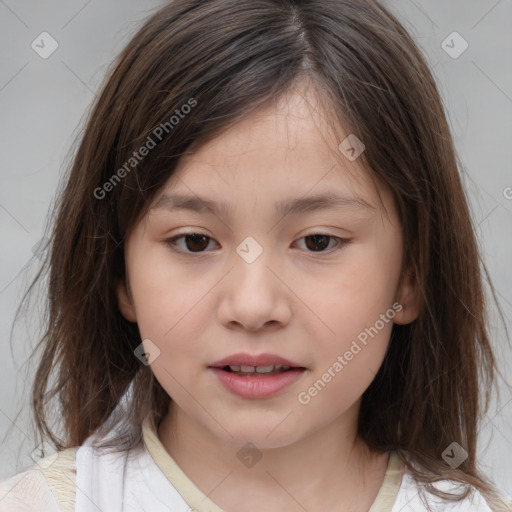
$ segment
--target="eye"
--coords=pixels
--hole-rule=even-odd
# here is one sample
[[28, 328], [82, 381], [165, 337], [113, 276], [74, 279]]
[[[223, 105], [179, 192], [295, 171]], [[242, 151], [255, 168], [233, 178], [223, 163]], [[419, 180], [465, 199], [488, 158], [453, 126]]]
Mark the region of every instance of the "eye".
[[306, 247], [312, 251], [310, 252], [325, 252], [325, 248], [329, 247], [331, 241], [336, 241], [334, 247], [339, 249], [344, 246], [348, 245], [350, 240], [325, 234], [312, 234], [304, 237], [299, 240], [306, 240]]
[[[185, 239], [185, 243], [186, 249], [190, 250], [191, 253], [199, 253], [204, 252], [204, 249], [209, 245], [208, 241], [213, 239], [205, 235], [198, 233], [185, 233], [165, 240], [165, 244], [175, 250], [174, 247], [181, 245], [176, 242], [181, 239]], [[188, 251], [180, 247], [177, 252], [183, 252], [187, 253]]]
[[[213, 239], [206, 235], [199, 233], [184, 233], [165, 240], [164, 244], [176, 252], [189, 253], [203, 253]], [[310, 234], [298, 240], [305, 240], [308, 252], [315, 252], [323, 253], [330, 246], [332, 241], [336, 241], [336, 244], [330, 249], [338, 250], [349, 244], [351, 240], [325, 234]], [[185, 241], [185, 247], [177, 241], [182, 239]]]

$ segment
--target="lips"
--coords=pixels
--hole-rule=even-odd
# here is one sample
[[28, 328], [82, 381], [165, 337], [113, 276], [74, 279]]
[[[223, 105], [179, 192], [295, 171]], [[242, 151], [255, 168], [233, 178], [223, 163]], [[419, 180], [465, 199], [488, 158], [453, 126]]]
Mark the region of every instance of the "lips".
[[260, 354], [255, 356], [249, 354], [241, 353], [232, 355], [213, 363], [208, 366], [226, 389], [240, 397], [254, 399], [272, 397], [297, 381], [307, 369], [294, 362], [273, 354]]

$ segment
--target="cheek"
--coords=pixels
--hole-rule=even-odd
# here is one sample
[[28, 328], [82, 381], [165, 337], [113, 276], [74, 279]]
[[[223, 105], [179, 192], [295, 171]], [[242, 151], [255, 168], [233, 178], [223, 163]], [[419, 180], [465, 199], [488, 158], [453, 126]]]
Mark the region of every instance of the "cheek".
[[146, 250], [139, 250], [132, 260], [132, 267], [133, 271], [129, 278], [136, 304], [137, 320], [140, 328], [148, 338], [150, 334], [161, 339], [172, 338], [174, 332], [187, 322], [187, 316], [196, 314], [197, 308], [206, 292], [211, 288], [207, 275], [193, 271], [192, 266], [174, 263], [164, 248], [153, 245]]
[[337, 336], [335, 341], [324, 344], [322, 354], [317, 354], [316, 366], [312, 369], [311, 378], [307, 380], [301, 390], [301, 394], [297, 396], [299, 403], [307, 405], [311, 414], [315, 416], [315, 411], [324, 416], [328, 412], [329, 417], [335, 418], [341, 411], [345, 411], [356, 403], [374, 379], [381, 366], [389, 344], [389, 339], [392, 328], [392, 319], [379, 330], [380, 324], [376, 326], [372, 325], [368, 328], [360, 329], [352, 324], [352, 332], [357, 333], [353, 336], [341, 334]]
[[138, 323], [141, 336], [153, 340], [158, 346], [166, 360], [178, 362], [193, 357], [197, 359], [202, 352], [200, 341], [204, 336], [203, 331], [205, 322], [203, 320], [207, 314], [206, 307], [206, 300], [200, 301], [204, 294], [192, 293], [188, 294], [171, 289], [164, 290], [156, 289], [154, 294], [148, 293], [145, 299], [141, 294], [140, 306], [137, 310]]
[[354, 261], [329, 276], [329, 281], [322, 287], [322, 293], [316, 293], [316, 299], [314, 303], [320, 318], [324, 319], [326, 326], [326, 332], [330, 331], [335, 335], [352, 336], [356, 336], [360, 330], [371, 325], [380, 318], [380, 314], [385, 314], [394, 302], [394, 297], [398, 275], [394, 269], [379, 265], [375, 258], [365, 255], [354, 255]]
[[343, 370], [336, 375], [343, 373], [352, 383], [359, 382], [364, 383], [377, 372], [387, 350], [396, 312], [393, 308], [395, 288], [399, 275], [401, 260], [397, 259], [395, 247], [389, 244], [361, 247], [360, 251], [354, 251], [344, 266], [330, 276], [329, 283], [326, 282], [322, 293], [316, 292], [316, 301], [311, 301], [311, 307], [322, 321], [318, 323], [320, 337], [323, 341], [317, 345], [316, 350], [324, 367], [315, 369], [315, 373], [325, 371], [334, 364], [338, 356], [346, 356]]
[[370, 240], [353, 252], [345, 268], [341, 268], [341, 276], [337, 286], [341, 290], [343, 305], [360, 320], [376, 320], [393, 302], [401, 268], [401, 240], [399, 231], [389, 230], [373, 233]]
[[332, 331], [322, 335], [322, 340], [315, 348], [318, 365], [315, 369], [315, 373], [326, 371], [341, 357], [344, 374], [351, 374], [359, 368], [369, 368], [376, 373], [385, 355], [389, 342], [393, 326], [393, 319], [396, 311], [384, 305], [381, 309], [370, 310], [366, 309], [360, 310], [357, 304], [349, 304], [345, 310], [337, 308], [337, 315], [333, 314], [330, 327]]

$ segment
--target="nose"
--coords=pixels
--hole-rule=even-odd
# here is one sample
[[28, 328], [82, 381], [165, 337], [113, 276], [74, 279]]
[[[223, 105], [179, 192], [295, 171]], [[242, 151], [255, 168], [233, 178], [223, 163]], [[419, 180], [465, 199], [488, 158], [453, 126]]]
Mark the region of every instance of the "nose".
[[255, 332], [264, 328], [269, 329], [277, 329], [287, 324], [291, 317], [291, 298], [293, 294], [286, 285], [286, 277], [270, 256], [270, 251], [264, 251], [256, 260], [249, 263], [237, 255], [234, 259], [234, 267], [223, 281], [221, 292], [221, 299], [218, 313], [219, 321], [228, 328], [242, 328], [248, 331]]

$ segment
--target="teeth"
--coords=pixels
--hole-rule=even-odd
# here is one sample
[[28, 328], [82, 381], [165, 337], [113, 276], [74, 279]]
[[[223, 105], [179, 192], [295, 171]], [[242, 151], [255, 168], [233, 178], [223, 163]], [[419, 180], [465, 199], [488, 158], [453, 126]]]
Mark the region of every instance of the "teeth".
[[277, 365], [259, 366], [234, 365], [228, 366], [232, 372], [253, 373], [269, 373], [276, 370], [281, 370], [285, 371], [291, 368], [288, 366]]
[[275, 365], [271, 365], [267, 366], [257, 366], [256, 368], [256, 372], [259, 373], [268, 373], [273, 371], [275, 367], [273, 366]]

